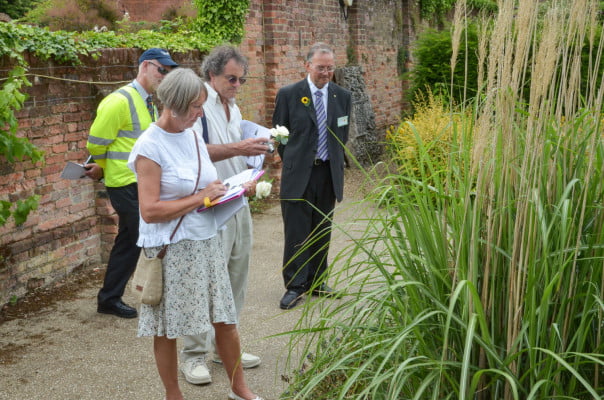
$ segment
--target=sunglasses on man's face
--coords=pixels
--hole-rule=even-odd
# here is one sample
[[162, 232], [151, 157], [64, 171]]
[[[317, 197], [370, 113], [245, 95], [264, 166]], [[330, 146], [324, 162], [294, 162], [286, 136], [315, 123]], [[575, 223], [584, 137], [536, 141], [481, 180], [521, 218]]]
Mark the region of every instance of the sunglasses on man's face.
[[157, 67], [158, 72], [163, 75], [167, 75], [169, 72], [169, 70], [154, 63], [150, 61], [147, 62]]
[[237, 83], [238, 81], [242, 86], [247, 80], [247, 79], [242, 77], [240, 78], [237, 77], [232, 75], [228, 75], [224, 77], [228, 80], [229, 83], [233, 85]]

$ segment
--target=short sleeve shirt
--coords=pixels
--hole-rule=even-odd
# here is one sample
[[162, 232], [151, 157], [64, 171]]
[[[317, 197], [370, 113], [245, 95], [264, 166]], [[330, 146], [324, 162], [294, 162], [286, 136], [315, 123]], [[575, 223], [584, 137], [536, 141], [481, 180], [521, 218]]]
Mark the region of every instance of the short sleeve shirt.
[[[203, 188], [209, 183], [217, 179], [217, 172], [209, 157], [206, 147], [201, 134], [197, 132], [197, 141], [199, 145], [201, 160], [201, 173], [199, 182], [195, 188], [198, 170], [198, 159], [193, 130], [189, 129], [179, 133], [169, 133], [160, 128], [155, 124], [151, 124], [134, 145], [128, 160], [128, 167], [136, 173], [135, 161], [139, 154], [155, 162], [160, 166], [162, 171], [161, 176], [160, 199], [165, 201], [174, 200], [191, 195], [194, 189], [199, 190]], [[212, 237], [217, 234], [217, 225], [212, 210], [198, 212], [194, 210], [185, 215], [182, 223], [171, 242], [175, 243], [183, 239], [202, 240]], [[138, 247], [154, 247], [170, 243], [170, 236], [178, 221], [178, 218], [169, 222], [155, 223], [147, 223], [141, 217], [139, 231]]]

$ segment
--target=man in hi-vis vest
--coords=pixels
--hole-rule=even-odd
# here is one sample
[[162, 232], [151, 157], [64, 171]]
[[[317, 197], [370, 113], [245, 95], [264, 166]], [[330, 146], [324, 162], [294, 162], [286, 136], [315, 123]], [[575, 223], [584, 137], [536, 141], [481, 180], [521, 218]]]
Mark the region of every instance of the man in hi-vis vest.
[[87, 176], [93, 179], [103, 178], [110, 201], [118, 216], [119, 222], [118, 232], [110, 254], [103, 285], [97, 296], [97, 312], [107, 314], [111, 314], [124, 318], [134, 318], [138, 315], [136, 309], [125, 304], [122, 299], [127, 283], [134, 271], [141, 249], [136, 245], [139, 231], [139, 213], [136, 177], [126, 164], [131, 150], [135, 142], [141, 134], [157, 117], [157, 110], [153, 103], [151, 96], [167, 73], [178, 66], [172, 59], [169, 53], [163, 49], [153, 48], [144, 52], [140, 57], [137, 77], [134, 81], [110, 94], [100, 102], [96, 117], [90, 129], [87, 147], [96, 164], [88, 164]]

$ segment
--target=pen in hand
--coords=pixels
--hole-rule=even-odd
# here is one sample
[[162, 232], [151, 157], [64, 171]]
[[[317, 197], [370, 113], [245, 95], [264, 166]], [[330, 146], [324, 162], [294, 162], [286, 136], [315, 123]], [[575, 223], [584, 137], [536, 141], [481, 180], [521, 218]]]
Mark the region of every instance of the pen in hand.
[[85, 167], [89, 164], [93, 162], [93, 158], [91, 154], [82, 165], [86, 170], [90, 170], [92, 168], [90, 167]]

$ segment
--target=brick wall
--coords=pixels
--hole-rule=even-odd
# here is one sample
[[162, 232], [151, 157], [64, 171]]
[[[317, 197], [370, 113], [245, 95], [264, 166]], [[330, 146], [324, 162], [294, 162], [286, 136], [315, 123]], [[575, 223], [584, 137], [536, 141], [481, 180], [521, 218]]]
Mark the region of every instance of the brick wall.
[[408, 16], [404, 8], [407, 1], [395, 0], [365, 1], [355, 1], [352, 7], [348, 8], [346, 19], [338, 0], [309, 1], [299, 0], [279, 0], [277, 1], [251, 1], [255, 4], [261, 3], [264, 8], [264, 24], [266, 75], [266, 91], [267, 119], [272, 115], [274, 98], [279, 88], [304, 77], [304, 61], [309, 47], [316, 41], [323, 41], [332, 45], [336, 51], [336, 64], [341, 66], [351, 64], [362, 66], [369, 96], [375, 106], [376, 124], [381, 129], [398, 120], [403, 104], [403, 86], [397, 72], [397, 58], [399, 49], [404, 42], [403, 27]]
[[[411, 14], [416, 15], [415, 2], [411, 0], [357, 0], [347, 10], [347, 19], [337, 0], [250, 0], [250, 8], [245, 29], [246, 33], [240, 48], [249, 58], [251, 67], [250, 78], [263, 86], [245, 85], [239, 101], [245, 118], [269, 123], [272, 114], [274, 98], [279, 87], [301, 79], [304, 75], [304, 59], [310, 45], [318, 40], [331, 43], [336, 50], [337, 65], [357, 64], [363, 67], [371, 100], [381, 105], [375, 108], [377, 127], [382, 128], [397, 120], [404, 103], [402, 93], [404, 87], [397, 72], [397, 60], [401, 47], [408, 47], [413, 33], [411, 26]], [[119, 6], [128, 12], [132, 21], [157, 20], [170, 8], [177, 8], [185, 0], [118, 0]], [[354, 57], [349, 60], [348, 53], [353, 53]], [[263, 103], [257, 100], [263, 98]]]
[[[117, 231], [117, 218], [109, 202], [103, 185], [87, 179], [77, 180], [60, 179], [60, 175], [67, 161], [84, 162], [88, 154], [85, 147], [89, 128], [94, 118], [97, 105], [106, 94], [135, 78], [137, 61], [141, 51], [133, 49], [107, 49], [98, 59], [82, 58], [84, 65], [78, 67], [62, 66], [27, 56], [31, 85], [27, 90], [29, 97], [24, 106], [17, 114], [19, 125], [18, 135], [26, 137], [36, 146], [45, 152], [45, 162], [34, 165], [27, 161], [10, 164], [0, 159], [0, 199], [14, 202], [35, 194], [40, 195], [39, 209], [31, 213], [25, 224], [16, 227], [12, 220], [0, 229], [0, 304], [4, 304], [12, 295], [21, 296], [28, 290], [44, 285], [64, 276], [75, 268], [97, 265], [105, 262]], [[198, 67], [203, 57], [199, 51], [185, 54], [177, 54], [173, 57], [184, 66]], [[12, 68], [9, 59], [0, 59], [0, 78]]]
[[[32, 86], [26, 89], [30, 97], [18, 115], [20, 136], [26, 137], [46, 153], [46, 163], [33, 166], [29, 161], [12, 165], [0, 159], [0, 199], [14, 201], [36, 193], [41, 196], [39, 207], [23, 226], [15, 227], [12, 222], [0, 228], [0, 305], [8, 301], [12, 295], [21, 296], [29, 289], [50, 283], [80, 266], [100, 265], [106, 261], [116, 230], [116, 218], [101, 184], [88, 180], [68, 181], [58, 177], [67, 160], [83, 162], [87, 155], [85, 144], [97, 105], [104, 96], [135, 77], [139, 49], [106, 49], [99, 59], [85, 58], [81, 67], [69, 67], [28, 56]], [[398, 77], [397, 60], [401, 47], [409, 45], [410, 25], [407, 7], [411, 0], [389, 0], [355, 1], [345, 20], [337, 0], [300, 1], [294, 0], [251, 0], [245, 35], [240, 48], [250, 61], [249, 78], [237, 100], [245, 119], [269, 125], [277, 89], [304, 77], [304, 58], [309, 46], [316, 41], [329, 42], [335, 47], [338, 65], [356, 64], [361, 66], [375, 114], [377, 129], [383, 131], [388, 125], [397, 123], [403, 106], [403, 84]], [[202, 60], [202, 53], [172, 54], [180, 64], [197, 70]], [[174, 4], [170, 1], [153, 2], [154, 7], [131, 7], [139, 0], [122, 0], [132, 18], [136, 19], [136, 10], [160, 9], [157, 4]], [[0, 79], [11, 69], [10, 60], [0, 58]], [[271, 174], [278, 174], [278, 159], [267, 159]]]

